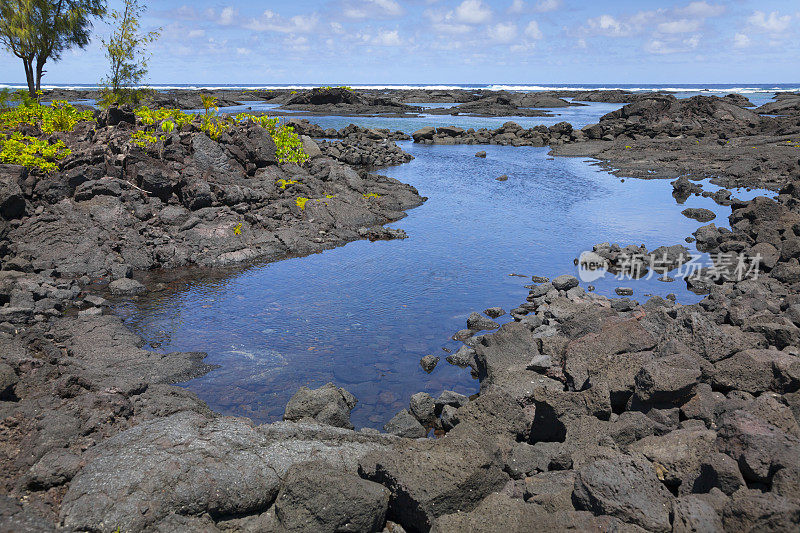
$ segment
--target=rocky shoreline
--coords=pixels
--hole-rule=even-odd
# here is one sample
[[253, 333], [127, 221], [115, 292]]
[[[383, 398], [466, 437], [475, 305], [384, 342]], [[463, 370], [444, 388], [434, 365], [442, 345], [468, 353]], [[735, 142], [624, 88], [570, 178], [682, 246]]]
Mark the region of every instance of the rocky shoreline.
[[[495, 117], [500, 116], [553, 116], [550, 112], [542, 110], [587, 105], [582, 102], [630, 103], [653, 96], [666, 95], [669, 93], [652, 93], [642, 94], [619, 90], [563, 91], [556, 90], [527, 93], [510, 91], [474, 90], [459, 89], [455, 90], [414, 90], [380, 89], [356, 90], [345, 87], [322, 87], [313, 89], [196, 90], [176, 89], [152, 91], [144, 101], [150, 107], [164, 107], [188, 110], [202, 109], [201, 95], [216, 97], [221, 108], [256, 103], [265, 103], [277, 106], [271, 113], [290, 116], [298, 111], [313, 115], [364, 116], [375, 115], [405, 117], [418, 116], [423, 110], [427, 114]], [[99, 100], [100, 90], [51, 89], [44, 92], [44, 100]], [[452, 104], [445, 108], [438, 107], [426, 108], [409, 104], [427, 104]], [[738, 99], [737, 103], [747, 105], [746, 99]]]
[[[73, 157], [53, 179], [42, 180], [17, 167], [2, 167], [4, 236], [2, 323], [0, 327], [0, 525], [11, 531], [517, 531], [544, 530], [691, 531], [794, 531], [800, 521], [800, 175], [797, 151], [798, 116], [753, 118], [728, 102], [649, 98], [603, 118], [597, 129], [533, 131], [559, 155], [591, 155], [605, 160], [623, 176], [713, 175], [718, 182], [780, 189], [777, 199], [731, 200], [731, 231], [709, 223], [694, 233], [699, 249], [713, 253], [721, 265], [734, 255], [761, 256], [757, 279], [701, 272], [706, 299], [692, 306], [655, 297], [642, 304], [628, 298], [610, 299], [584, 291], [570, 274], [536, 284], [505, 326], [493, 322], [504, 310], [475, 313], [457, 336], [465, 345], [452, 361], [469, 366], [480, 381], [480, 395], [471, 399], [445, 390], [437, 399], [421, 393], [385, 427], [389, 434], [352, 430], [348, 416], [357, 399], [336, 386], [300, 390], [287, 406], [284, 422], [258, 426], [246, 419], [218, 416], [186, 390], [171, 386], [207, 371], [202, 354], [154, 354], [115, 317], [104, 313], [106, 301], [86, 287], [101, 276], [116, 294], [133, 294], [148, 288], [130, 278], [135, 271], [195, 264], [209, 266], [314, 252], [358, 238], [388, 238], [382, 225], [423, 201], [413, 188], [366, 171], [403, 155], [389, 148], [396, 133], [355, 129], [334, 132], [302, 131], [311, 161], [302, 167], [278, 163], [263, 133], [244, 127], [215, 142], [192, 130], [179, 132], [158, 152], [137, 150], [123, 142], [131, 123], [102, 117], [96, 128], [75, 131]], [[435, 131], [430, 138], [459, 139], [473, 134]], [[526, 140], [529, 130], [505, 128], [500, 134]], [[336, 142], [360, 155], [352, 164]], [[679, 118], [694, 128], [671, 129]], [[296, 198], [319, 198], [299, 208]], [[318, 146], [310, 137], [336, 139]], [[433, 429], [441, 438], [422, 438]]]

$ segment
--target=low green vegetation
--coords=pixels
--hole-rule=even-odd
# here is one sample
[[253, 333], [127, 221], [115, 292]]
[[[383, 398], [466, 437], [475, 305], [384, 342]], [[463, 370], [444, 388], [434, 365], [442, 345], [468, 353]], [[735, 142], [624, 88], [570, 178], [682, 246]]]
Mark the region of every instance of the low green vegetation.
[[19, 91], [10, 96], [10, 100], [0, 113], [0, 131], [6, 132], [17, 129], [25, 124], [38, 128], [42, 133], [49, 134], [56, 132], [71, 132], [79, 121], [92, 119], [94, 114], [90, 111], [79, 111], [73, 106], [65, 101], [55, 101], [50, 105], [41, 105], [37, 99], [29, 97], [25, 91]]
[[[236, 125], [252, 123], [262, 127], [273, 139], [276, 145], [276, 153], [278, 160], [282, 163], [293, 163], [300, 164], [307, 160], [308, 156], [304, 151], [302, 141], [290, 125], [281, 124], [278, 118], [241, 113], [235, 116], [222, 116], [218, 114], [217, 98], [207, 95], [200, 95], [204, 111], [200, 116], [198, 127], [212, 139], [218, 140], [223, 132]], [[185, 113], [180, 110], [163, 108], [155, 110], [142, 106], [135, 110], [136, 115], [146, 128], [160, 129], [165, 132], [170, 133], [175, 129], [181, 129], [195, 120], [196, 116]]]
[[22, 165], [30, 169], [36, 169], [43, 172], [51, 172], [57, 169], [57, 162], [72, 153], [61, 140], [51, 141], [37, 137], [36, 133], [48, 135], [60, 132], [71, 132], [79, 122], [93, 119], [92, 111], [80, 111], [65, 101], [55, 101], [50, 105], [42, 105], [38, 100], [42, 93], [37, 93], [35, 98], [30, 96], [28, 92], [21, 91], [14, 93], [4, 92], [0, 97], [0, 163]]
[[51, 143], [45, 140], [15, 132], [10, 134], [0, 133], [0, 162], [7, 164], [21, 165], [31, 169], [37, 169], [43, 172], [51, 172], [57, 170], [57, 161], [63, 159], [71, 153], [61, 140]]
[[288, 185], [299, 183], [298, 181], [294, 180], [293, 180], [280, 179], [276, 181], [276, 185], [283, 190], [285, 190]]
[[328, 90], [337, 89], [342, 89], [351, 92], [353, 91], [352, 87], [346, 86], [335, 86], [337, 87], [329, 86], [323, 86], [325, 87], [320, 87], [319, 89], [324, 91]]

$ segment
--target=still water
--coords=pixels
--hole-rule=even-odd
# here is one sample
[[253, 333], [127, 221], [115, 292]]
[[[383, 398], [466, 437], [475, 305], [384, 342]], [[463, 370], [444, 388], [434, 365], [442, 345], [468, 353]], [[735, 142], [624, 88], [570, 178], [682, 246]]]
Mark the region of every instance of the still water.
[[[408, 232], [407, 240], [372, 243], [361, 241], [319, 254], [236, 270], [221, 278], [182, 280], [169, 294], [121, 304], [115, 310], [146, 340], [160, 343], [158, 351], [206, 351], [207, 361], [221, 368], [185, 384], [219, 413], [248, 416], [261, 423], [280, 419], [287, 401], [301, 385], [316, 386], [331, 381], [350, 390], [360, 400], [352, 418], [356, 427], [381, 427], [420, 390], [436, 395], [447, 389], [471, 395], [479, 389], [467, 371], [445, 363], [446, 349], [455, 351], [460, 345], [448, 338], [464, 326], [469, 312], [499, 305], [508, 311], [526, 300], [531, 275], [550, 276], [577, 271], [572, 261], [595, 243], [646, 244], [649, 248], [680, 243], [702, 224], [680, 215], [685, 207], [705, 207], [718, 213], [717, 225], [726, 225], [730, 210], [702, 197], [692, 197], [683, 206], [674, 202], [668, 180], [620, 180], [581, 158], [550, 158], [547, 148], [486, 146], [429, 146], [403, 142], [400, 146], [417, 158], [410, 163], [381, 172], [417, 187], [430, 200], [393, 225]], [[675, 293], [682, 303], [699, 301], [681, 281], [666, 283], [652, 279], [633, 282], [605, 279], [594, 282], [599, 293], [611, 296], [618, 285], [634, 287], [636, 300], [645, 301], [648, 295]], [[443, 358], [430, 376], [421, 369], [418, 360], [429, 353]], [[414, 130], [416, 125], [398, 127], [388, 118], [379, 126]], [[314, 117], [325, 128], [337, 117]], [[757, 192], [735, 191], [734, 196], [747, 199]], [[476, 150], [486, 150], [487, 159], [474, 158]], [[510, 177], [505, 183], [494, 180], [502, 173]]]

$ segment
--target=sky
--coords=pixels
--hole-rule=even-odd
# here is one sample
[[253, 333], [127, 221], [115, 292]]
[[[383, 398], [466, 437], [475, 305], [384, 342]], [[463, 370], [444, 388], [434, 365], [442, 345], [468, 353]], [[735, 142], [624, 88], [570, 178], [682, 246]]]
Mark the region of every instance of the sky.
[[[219, 1], [211, 0], [157, 0], [146, 2], [149, 8], [142, 22], [144, 30], [162, 28], [161, 38], [152, 46], [148, 82], [156, 84], [457, 84], [576, 84], [796, 83], [800, 82], [800, 0], [657, 1], [653, 0], [262, 0]], [[93, 40], [86, 49], [68, 51], [59, 63], [48, 64], [44, 84], [96, 84], [108, 68], [99, 39], [111, 33], [107, 23], [96, 22]], [[22, 62], [4, 50], [0, 54], [0, 82], [23, 82]], [[109, 8], [120, 8], [121, 0], [110, 0]]]

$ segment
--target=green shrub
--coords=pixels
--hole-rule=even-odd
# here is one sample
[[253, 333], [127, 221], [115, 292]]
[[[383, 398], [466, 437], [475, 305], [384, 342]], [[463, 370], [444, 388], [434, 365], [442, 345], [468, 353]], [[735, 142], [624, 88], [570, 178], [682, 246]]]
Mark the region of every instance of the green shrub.
[[41, 128], [44, 133], [63, 132], [68, 132], [72, 131], [78, 122], [93, 119], [93, 113], [89, 110], [81, 112], [77, 111], [72, 105], [65, 101], [53, 101], [49, 110], [46, 106], [43, 114]]
[[19, 92], [11, 98], [17, 102], [16, 106], [6, 108], [0, 112], [0, 131], [8, 132], [16, 129], [25, 124], [39, 127], [43, 133], [66, 132], [72, 131], [78, 122], [92, 119], [94, 114], [90, 111], [79, 111], [66, 101], [53, 101], [51, 105], [44, 106], [24, 92]]
[[140, 130], [135, 132], [131, 136], [131, 141], [137, 146], [142, 148], [146, 148], [151, 145], [158, 143], [161, 139], [154, 135], [145, 131]]
[[194, 116], [184, 113], [178, 109], [161, 108], [153, 110], [146, 106], [142, 106], [134, 110], [137, 117], [146, 125], [153, 125], [165, 121], [170, 121], [179, 129], [192, 122]]
[[38, 169], [44, 172], [51, 172], [57, 170], [57, 161], [67, 157], [71, 152], [61, 140], [51, 144], [44, 140], [28, 136], [17, 132], [10, 134], [0, 134], [0, 163], [21, 165], [31, 169]]
[[276, 146], [276, 153], [279, 161], [283, 163], [292, 163], [301, 164], [310, 158], [304, 150], [302, 141], [290, 125], [280, 125], [272, 136]]
[[129, 105], [136, 106], [148, 98], [154, 91], [147, 88], [136, 89], [132, 88], [119, 88], [115, 91], [109, 88], [105, 87], [100, 90], [101, 96], [97, 103], [100, 108], [107, 109], [112, 106], [116, 106]]
[[[204, 110], [201, 118], [200, 129], [213, 139], [218, 139], [222, 133], [235, 124], [253, 123], [263, 128], [273, 139], [276, 145], [276, 152], [278, 159], [281, 163], [295, 163], [300, 164], [309, 159], [303, 148], [302, 142], [291, 126], [280, 124], [279, 119], [264, 115], [258, 116], [246, 113], [241, 113], [233, 117], [224, 118], [217, 115], [216, 98], [201, 94]], [[169, 124], [173, 124], [175, 128], [181, 128], [185, 125], [191, 123], [195, 117], [179, 110], [162, 108], [155, 110], [143, 106], [135, 109], [135, 114], [146, 127], [160, 125], [161, 131], [172, 133]]]

